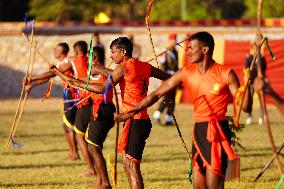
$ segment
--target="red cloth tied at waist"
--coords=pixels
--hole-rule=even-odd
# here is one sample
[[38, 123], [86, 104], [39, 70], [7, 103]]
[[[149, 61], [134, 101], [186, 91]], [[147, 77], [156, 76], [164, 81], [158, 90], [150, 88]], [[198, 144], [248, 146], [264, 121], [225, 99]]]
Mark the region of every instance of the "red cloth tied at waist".
[[131, 126], [132, 124], [132, 120], [130, 119], [126, 121], [122, 131], [122, 133], [118, 147], [118, 151], [123, 154], [125, 154], [126, 149], [128, 142], [129, 135]]
[[94, 100], [93, 98], [93, 111], [92, 111], [94, 119], [96, 119], [98, 116], [98, 111], [100, 107], [101, 103], [104, 103], [104, 100], [102, 99], [98, 99]]
[[208, 121], [207, 135], [207, 139], [211, 144], [211, 168], [214, 170], [220, 170], [221, 168], [221, 161], [222, 146], [230, 161], [237, 158], [237, 156], [233, 150], [222, 129], [221, 125], [220, 125], [218, 120], [225, 120], [225, 116], [219, 117], [219, 118], [215, 115], [208, 117], [204, 117], [196, 119], [197, 122], [201, 122]]

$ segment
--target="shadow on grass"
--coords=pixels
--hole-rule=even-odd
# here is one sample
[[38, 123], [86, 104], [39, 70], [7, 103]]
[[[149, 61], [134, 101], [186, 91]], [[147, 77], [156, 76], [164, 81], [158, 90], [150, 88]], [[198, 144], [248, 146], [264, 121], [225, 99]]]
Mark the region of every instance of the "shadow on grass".
[[60, 163], [54, 164], [42, 164], [32, 165], [34, 164], [26, 165], [12, 165], [4, 166], [0, 166], [0, 170], [15, 169], [31, 169], [48, 168], [53, 168], [64, 167], [68, 167], [81, 166], [86, 164], [82, 162], [77, 162], [79, 163], [64, 163], [58, 164]]
[[274, 154], [270, 153], [249, 153], [245, 154], [241, 154], [241, 157], [254, 157], [267, 156], [271, 156]]
[[44, 186], [62, 186], [66, 185], [66, 183], [54, 182], [50, 182], [46, 183], [23, 183], [7, 184], [0, 184], [0, 187], [9, 188], [27, 187]]
[[[18, 140], [20, 140], [24, 138], [41, 138], [45, 137], [49, 138], [50, 137], [55, 138], [59, 138], [64, 137], [63, 131], [62, 134], [58, 133], [46, 133], [30, 134], [17, 134], [15, 138], [15, 139], [18, 143]], [[1, 133], [0, 136], [1, 139], [2, 137], [5, 141], [7, 137], [7, 133]]]
[[63, 137], [64, 135], [62, 130], [62, 134], [60, 133], [50, 133], [34, 134], [21, 134], [17, 135], [17, 138], [25, 138], [40, 137]]
[[65, 149], [49, 149], [51, 150], [46, 150], [30, 151], [18, 151], [6, 152], [2, 152], [1, 155], [32, 155], [42, 153], [60, 152], [64, 152], [69, 150]]
[[[259, 170], [259, 172], [262, 170], [265, 165], [261, 166], [253, 167], [241, 168], [241, 171], [248, 171], [255, 170]], [[258, 174], [258, 173], [257, 172], [257, 174]], [[256, 176], [257, 176], [257, 175], [256, 174]]]
[[160, 178], [155, 178], [151, 179], [151, 178], [149, 179], [148, 177], [147, 182], [151, 183], [149, 182], [168, 182], [175, 181], [173, 182], [180, 181], [188, 181], [189, 184], [191, 184], [187, 178], [185, 177], [180, 177], [176, 178], [178, 177], [172, 178], [167, 178], [169, 177], [162, 178], [158, 177]]
[[165, 144], [147, 144], [147, 148], [157, 148], [164, 147], [168, 147], [171, 145]]
[[[1, 74], [0, 83], [0, 99], [10, 99], [14, 98], [17, 99], [19, 98], [22, 87], [22, 80], [25, 74], [24, 72], [16, 70], [10, 67], [4, 65], [0, 65], [0, 76]], [[36, 98], [42, 98], [46, 90], [48, 84], [46, 83], [44, 84], [36, 87], [30, 92], [29, 97]], [[59, 85], [55, 83], [52, 88], [52, 96], [59, 97], [63, 96], [62, 95], [62, 87]]]
[[[244, 157], [248, 157], [252, 156], [256, 157], [263, 156], [269, 156], [269, 154], [272, 158], [273, 154], [271, 150], [271, 147], [266, 147], [264, 148], [251, 148], [247, 149], [247, 147], [245, 150], [241, 151], [241, 156]], [[280, 153], [279, 156], [284, 157], [283, 153]], [[276, 146], [277, 151], [280, 147], [281, 146]], [[264, 151], [267, 153], [256, 153], [258, 152], [262, 152]], [[256, 152], [254, 153], [246, 153], [247, 152]], [[243, 151], [245, 154], [242, 154]]]
[[248, 152], [253, 151], [271, 151], [271, 147], [264, 147], [262, 148], [244, 148], [246, 149], [242, 151]]
[[[59, 114], [61, 112], [58, 110], [27, 110], [29, 111], [24, 111], [23, 116], [27, 116], [28, 118], [28, 116], [43, 115], [43, 113], [55, 114]], [[14, 116], [12, 115], [16, 112], [13, 110], [9, 110], [5, 112], [2, 111], [0, 115], [3, 116]]]
[[170, 156], [166, 157], [164, 156], [160, 156], [154, 159], [155, 158], [145, 158], [141, 161], [144, 163], [149, 163], [158, 162], [169, 161], [180, 160], [184, 161], [187, 160], [186, 156], [184, 155], [179, 154], [181, 155], [177, 156]]

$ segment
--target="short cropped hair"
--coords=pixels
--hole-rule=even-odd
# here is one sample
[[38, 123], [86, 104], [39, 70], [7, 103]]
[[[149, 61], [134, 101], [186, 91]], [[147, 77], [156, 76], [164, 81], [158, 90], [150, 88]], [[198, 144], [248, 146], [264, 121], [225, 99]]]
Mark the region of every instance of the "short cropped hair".
[[99, 63], [103, 65], [104, 64], [103, 59], [104, 52], [102, 48], [98, 47], [93, 47], [93, 59], [96, 59]]
[[215, 45], [213, 36], [209, 33], [204, 31], [202, 32], [198, 32], [190, 36], [189, 40], [197, 40], [209, 48], [209, 51], [212, 55], [214, 50], [214, 45]]
[[84, 41], [77, 41], [73, 46], [73, 48], [77, 48], [82, 54], [86, 55], [88, 51], [88, 46], [86, 42]]
[[112, 41], [111, 45], [110, 46], [111, 49], [114, 45], [117, 48], [122, 49], [126, 51], [126, 56], [131, 57], [132, 57], [133, 45], [133, 43], [126, 37], [120, 37]]
[[61, 52], [67, 55], [69, 51], [69, 45], [67, 43], [63, 42], [59, 43], [56, 45], [59, 46], [64, 50]]

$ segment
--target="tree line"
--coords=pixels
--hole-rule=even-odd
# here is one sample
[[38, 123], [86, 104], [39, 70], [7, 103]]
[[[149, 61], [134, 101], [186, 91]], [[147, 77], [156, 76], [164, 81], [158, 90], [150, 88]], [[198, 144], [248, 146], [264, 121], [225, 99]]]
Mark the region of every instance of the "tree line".
[[[37, 20], [38, 21], [54, 21], [58, 22], [67, 21], [94, 21], [94, 16], [101, 12], [105, 13], [113, 20], [143, 20], [147, 10], [149, 0], [67, 0], [1, 0], [0, 5], [0, 21], [22, 21], [25, 13], [28, 13], [29, 17]], [[216, 19], [251, 19], [255, 18], [257, 9], [257, 0], [173, 0], [156, 0], [152, 8], [151, 16], [151, 20], [189, 20]], [[263, 18], [272, 18], [283, 17], [284, 13], [284, 5], [282, 0], [264, 0], [263, 13]]]

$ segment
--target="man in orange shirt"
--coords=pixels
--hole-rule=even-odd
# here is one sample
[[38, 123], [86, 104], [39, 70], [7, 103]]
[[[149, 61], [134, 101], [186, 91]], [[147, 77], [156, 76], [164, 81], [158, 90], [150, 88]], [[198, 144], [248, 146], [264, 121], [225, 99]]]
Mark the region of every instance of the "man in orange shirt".
[[[194, 116], [196, 121], [193, 133], [192, 159], [193, 165], [193, 188], [224, 188], [224, 177], [227, 165], [227, 159], [231, 160], [237, 158], [230, 145], [231, 134], [228, 125], [225, 114], [227, 110], [228, 103], [232, 100], [232, 96], [236, 94], [239, 87], [239, 81], [234, 71], [231, 69], [226, 68], [222, 65], [218, 64], [212, 59], [214, 47], [214, 39], [208, 32], [198, 32], [190, 37], [189, 55], [191, 63], [178, 71], [170, 78], [163, 83], [158, 89], [145, 98], [132, 110], [127, 113], [116, 115], [114, 120], [121, 121], [127, 120], [144, 109], [152, 105], [156, 102], [163, 96], [175, 88], [182, 82], [190, 90], [189, 93], [193, 103], [194, 109]], [[251, 111], [252, 100], [249, 89], [245, 95], [243, 106], [243, 111]]]
[[[148, 90], [149, 80], [150, 77], [154, 77], [163, 80], [167, 79], [169, 75], [145, 62], [141, 62], [133, 58], [132, 59], [133, 43], [126, 37], [120, 37], [111, 42], [110, 46], [111, 50], [111, 57], [117, 65], [113, 71], [109, 69], [103, 69], [102, 67], [98, 67], [97, 71], [106, 75], [111, 74], [115, 85], [119, 84], [121, 90], [122, 106], [122, 111], [127, 112], [134, 108], [147, 94]], [[123, 163], [128, 179], [131, 188], [144, 188], [143, 180], [140, 169], [140, 164], [143, 152], [146, 142], [146, 140], [149, 136], [152, 126], [146, 108], [127, 121], [124, 127], [119, 146], [119, 150], [123, 155]], [[89, 90], [97, 93], [102, 93], [106, 90], [107, 80], [103, 83], [91, 83], [89, 86]], [[81, 87], [85, 86], [85, 82], [66, 76], [61, 78], [66, 80], [77, 86]]]
[[[108, 175], [106, 163], [105, 159], [102, 152], [103, 148], [103, 144], [106, 138], [109, 131], [114, 125], [114, 117], [115, 107], [112, 101], [113, 95], [113, 91], [112, 89], [107, 92], [105, 96], [101, 94], [93, 94], [91, 97], [93, 101], [92, 111], [90, 123], [86, 133], [85, 138], [88, 144], [88, 148], [91, 156], [93, 160], [97, 175], [96, 176], [96, 183], [93, 188], [111, 188], [111, 186]], [[103, 65], [103, 60], [102, 58], [104, 54], [99, 47], [94, 47], [93, 50], [94, 59], [93, 60], [93, 69], [97, 65]], [[101, 74], [92, 74], [91, 78], [90, 83], [102, 83], [107, 80], [107, 77]]]
[[[87, 147], [87, 143], [85, 140], [85, 133], [87, 129], [90, 120], [92, 103], [91, 99], [88, 99], [83, 102], [77, 106], [77, 109], [73, 128], [76, 133], [76, 137], [80, 147], [84, 160], [86, 161], [88, 170], [82, 174], [84, 176], [94, 176], [95, 172], [94, 170], [94, 166]], [[72, 70], [75, 78], [82, 79], [87, 77], [88, 64], [88, 60], [87, 56], [88, 46], [85, 41], [77, 41], [73, 46], [75, 58], [73, 60], [61, 65], [58, 69], [61, 73], [65, 73], [68, 70]], [[37, 77], [38, 83], [45, 80], [55, 76], [54, 72], [49, 71]], [[90, 94], [80, 90], [77, 98], [82, 99]], [[26, 90], [30, 87], [31, 86], [27, 85]], [[31, 79], [27, 79], [28, 81]], [[27, 84], [26, 82], [23, 83]]]
[[[74, 130], [73, 129], [75, 120], [76, 112], [76, 108], [73, 108], [73, 109], [63, 114], [63, 126], [65, 135], [69, 149], [70, 155], [66, 158], [70, 160], [75, 160], [79, 159], [78, 149], [77, 147], [77, 143]], [[55, 76], [55, 74], [49, 71], [44, 73], [26, 78], [23, 82], [26, 91], [29, 91], [35, 86], [43, 84], [49, 81], [49, 79]], [[70, 64], [70, 60], [68, 57], [69, 47], [67, 43], [61, 43], [57, 44], [54, 50], [54, 55], [56, 59], [58, 62], [56, 66], [59, 70], [66, 64]], [[64, 88], [64, 111], [73, 106], [75, 102], [76, 94], [76, 90], [73, 88], [67, 87], [67, 84]], [[64, 74], [71, 76], [73, 76], [73, 71], [71, 66], [69, 69], [64, 70]]]

